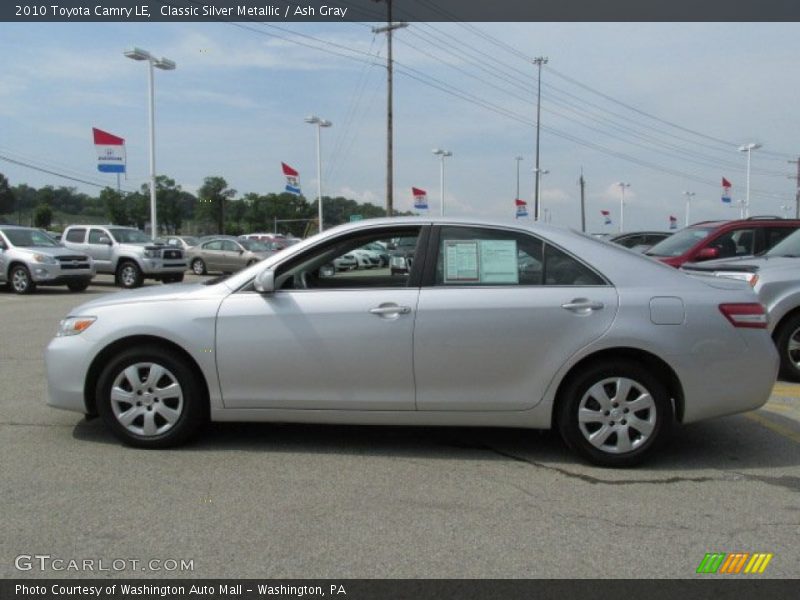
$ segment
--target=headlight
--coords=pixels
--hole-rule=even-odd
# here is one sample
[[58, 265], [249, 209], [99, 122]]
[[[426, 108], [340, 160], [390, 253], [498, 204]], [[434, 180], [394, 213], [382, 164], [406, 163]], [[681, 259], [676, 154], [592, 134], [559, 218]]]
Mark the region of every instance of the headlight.
[[38, 263], [49, 264], [57, 264], [58, 261], [53, 257], [49, 255], [41, 254], [37, 253], [33, 255], [33, 260]]
[[146, 249], [144, 252], [144, 256], [147, 258], [158, 258], [160, 255], [160, 250], [154, 249]]
[[90, 316], [84, 316], [82, 317], [69, 317], [60, 321], [57, 337], [62, 337], [76, 335], [80, 334], [87, 329], [96, 321], [96, 317]]
[[719, 277], [734, 279], [744, 281], [748, 283], [751, 287], [755, 286], [758, 280], [758, 276], [756, 273], [746, 272], [727, 272], [721, 271], [714, 274]]

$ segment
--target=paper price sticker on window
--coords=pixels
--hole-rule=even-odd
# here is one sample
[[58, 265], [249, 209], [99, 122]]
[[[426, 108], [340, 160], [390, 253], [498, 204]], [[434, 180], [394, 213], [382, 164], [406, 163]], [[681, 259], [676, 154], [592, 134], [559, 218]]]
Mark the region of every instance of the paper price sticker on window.
[[515, 240], [455, 240], [444, 242], [444, 262], [445, 266], [444, 283], [516, 284], [519, 280], [517, 253], [517, 245]]

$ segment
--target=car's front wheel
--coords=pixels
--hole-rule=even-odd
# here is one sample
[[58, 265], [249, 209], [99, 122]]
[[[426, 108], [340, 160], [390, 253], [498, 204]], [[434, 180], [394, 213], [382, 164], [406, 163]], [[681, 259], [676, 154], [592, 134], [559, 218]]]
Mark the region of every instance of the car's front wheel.
[[117, 281], [120, 286], [127, 289], [139, 288], [143, 283], [144, 278], [141, 270], [135, 262], [129, 261], [124, 261], [119, 266], [117, 270]]
[[775, 335], [775, 343], [780, 356], [780, 371], [782, 376], [793, 381], [800, 381], [800, 313], [788, 318], [784, 323], [780, 325]]
[[12, 267], [9, 274], [9, 281], [14, 292], [18, 294], [28, 294], [33, 292], [36, 286], [32, 279], [29, 270], [23, 265], [18, 264]]
[[664, 384], [637, 362], [609, 360], [593, 364], [572, 377], [561, 394], [557, 411], [557, 423], [561, 436], [569, 447], [594, 464], [609, 467], [627, 467], [640, 463], [668, 436], [673, 422], [673, 412], [669, 394]]
[[204, 275], [207, 273], [206, 266], [203, 260], [199, 258], [192, 260], [191, 267], [193, 272], [197, 275]]
[[207, 400], [192, 366], [184, 359], [157, 346], [141, 346], [126, 350], [110, 361], [103, 370], [97, 384], [96, 393], [98, 413], [116, 436], [128, 445], [145, 448], [163, 448], [182, 444], [198, 431], [207, 419]]

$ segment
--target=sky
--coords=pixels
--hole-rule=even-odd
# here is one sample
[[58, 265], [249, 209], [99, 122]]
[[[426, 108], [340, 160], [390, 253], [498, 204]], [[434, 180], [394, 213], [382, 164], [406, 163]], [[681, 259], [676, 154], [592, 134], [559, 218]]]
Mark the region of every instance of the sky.
[[[413, 23], [394, 34], [395, 209], [413, 210], [412, 186], [427, 189], [431, 214], [440, 214], [440, 160], [431, 150], [440, 147], [454, 153], [445, 162], [445, 207], [447, 215], [514, 220], [519, 155], [521, 198], [533, 205], [536, 102], [536, 69], [530, 59], [543, 55], [540, 153], [542, 210], [553, 224], [580, 228], [580, 174], [585, 175], [587, 230], [612, 232], [619, 229], [621, 182], [631, 183], [625, 193], [624, 230], [667, 229], [671, 214], [684, 226], [686, 191], [692, 191], [690, 221], [738, 217], [739, 209], [721, 203], [721, 177], [731, 181], [734, 202], [746, 195], [746, 155], [736, 147], [753, 141], [764, 145], [752, 153], [750, 213], [782, 215], [794, 205], [797, 166], [788, 162], [800, 156], [800, 80], [796, 64], [800, 49], [799, 23]], [[386, 90], [385, 35], [373, 35], [371, 23], [143, 23], [0, 23], [0, 51], [5, 60], [0, 76], [0, 155], [103, 185], [116, 185], [114, 176], [97, 172], [90, 128], [97, 127], [126, 139], [129, 172], [122, 188], [136, 190], [148, 179], [147, 67], [122, 56], [125, 49], [136, 46], [176, 61], [176, 71], [155, 71], [157, 172], [171, 177], [186, 190], [196, 192], [206, 176], [221, 176], [240, 194], [282, 192], [281, 160], [298, 170], [304, 194], [313, 199], [317, 189], [316, 130], [303, 119], [313, 113], [334, 123], [321, 131], [322, 193], [385, 205]], [[71, 186], [94, 195], [101, 189], [0, 160], [0, 170], [13, 184]], [[600, 210], [609, 210], [613, 224], [605, 225]]]

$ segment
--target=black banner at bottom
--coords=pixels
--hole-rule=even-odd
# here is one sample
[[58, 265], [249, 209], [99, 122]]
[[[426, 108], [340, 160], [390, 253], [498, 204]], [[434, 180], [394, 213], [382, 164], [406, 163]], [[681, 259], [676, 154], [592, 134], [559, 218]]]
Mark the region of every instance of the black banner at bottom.
[[787, 580], [711, 576], [688, 580], [370, 580], [366, 579], [284, 580], [257, 579], [237, 580], [222, 580], [150, 579], [146, 580], [70, 579], [0, 580], [0, 600], [285, 600], [321, 598], [347, 600], [446, 600], [496, 599], [501, 600], [589, 600], [610, 598], [644, 597], [650, 600], [726, 599], [765, 598], [771, 599], [796, 598], [797, 581]]

